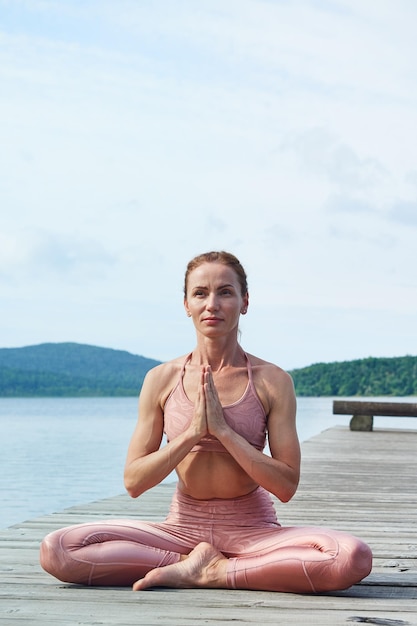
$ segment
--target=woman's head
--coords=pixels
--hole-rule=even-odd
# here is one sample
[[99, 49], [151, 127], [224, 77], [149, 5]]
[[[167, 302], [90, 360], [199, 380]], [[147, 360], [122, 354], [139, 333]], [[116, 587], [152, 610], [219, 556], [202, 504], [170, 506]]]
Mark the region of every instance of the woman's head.
[[246, 296], [248, 292], [247, 277], [244, 269], [240, 262], [233, 254], [223, 251], [213, 251], [205, 253], [196, 256], [188, 263], [185, 275], [184, 288], [184, 296], [187, 297], [188, 280], [190, 273], [204, 263], [220, 263], [233, 269], [236, 274], [240, 286], [242, 298]]

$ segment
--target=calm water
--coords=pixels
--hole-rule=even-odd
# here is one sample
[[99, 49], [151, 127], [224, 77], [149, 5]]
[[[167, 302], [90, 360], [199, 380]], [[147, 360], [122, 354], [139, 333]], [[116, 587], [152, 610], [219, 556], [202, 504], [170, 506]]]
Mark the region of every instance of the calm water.
[[[71, 506], [123, 493], [123, 469], [127, 446], [136, 422], [137, 398], [37, 399], [0, 399], [0, 528]], [[298, 403], [298, 430], [301, 442], [332, 426], [349, 424], [349, 416], [333, 416], [332, 411], [332, 398], [299, 398]], [[376, 426], [415, 428], [412, 419], [401, 419], [377, 418]], [[176, 480], [172, 474], [167, 480]]]

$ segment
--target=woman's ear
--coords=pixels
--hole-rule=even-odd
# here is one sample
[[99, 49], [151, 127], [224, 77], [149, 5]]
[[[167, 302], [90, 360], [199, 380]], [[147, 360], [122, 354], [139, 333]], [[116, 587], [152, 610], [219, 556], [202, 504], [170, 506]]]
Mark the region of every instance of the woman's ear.
[[184, 306], [186, 313], [188, 317], [191, 317], [191, 312], [189, 311], [188, 304], [186, 299], [184, 299]]
[[243, 315], [247, 313], [249, 302], [249, 294], [247, 293], [243, 299], [243, 303], [241, 309], [241, 314], [243, 314]]

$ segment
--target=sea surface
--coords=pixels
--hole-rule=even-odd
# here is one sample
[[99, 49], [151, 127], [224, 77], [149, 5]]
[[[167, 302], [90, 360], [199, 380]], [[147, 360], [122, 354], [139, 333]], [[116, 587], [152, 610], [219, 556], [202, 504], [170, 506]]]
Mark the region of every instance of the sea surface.
[[[124, 493], [123, 478], [123, 468], [128, 444], [136, 423], [137, 415], [137, 398], [90, 398], [84, 399], [62, 398], [10, 399], [0, 398], [0, 529], [20, 522], [72, 506]], [[348, 425], [351, 416], [332, 415], [333, 398], [298, 398], [297, 424], [300, 440], [304, 441], [328, 428], [338, 425]], [[391, 427], [416, 428], [415, 421], [409, 418], [382, 418], [375, 418], [374, 427]], [[415, 398], [397, 398], [402, 401], [415, 401]], [[173, 474], [166, 478], [167, 482], [176, 480]], [[392, 401], [396, 398], [377, 398]]]

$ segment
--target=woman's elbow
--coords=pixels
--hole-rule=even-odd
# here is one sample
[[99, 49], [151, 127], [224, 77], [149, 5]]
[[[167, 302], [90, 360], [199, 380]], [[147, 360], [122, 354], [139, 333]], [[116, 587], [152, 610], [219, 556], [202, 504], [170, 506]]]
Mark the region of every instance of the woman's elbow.
[[142, 491], [136, 481], [135, 482], [131, 476], [130, 477], [128, 472], [125, 472], [124, 477], [124, 485], [127, 492], [129, 496], [133, 498], [137, 498], [142, 492]]
[[290, 501], [296, 493], [298, 486], [298, 479], [293, 482], [290, 482], [286, 485], [280, 485], [275, 494], [281, 502], [286, 503]]
[[288, 490], [280, 490], [280, 491], [277, 495], [278, 498], [281, 502], [286, 503], [290, 501], [295, 494], [296, 493], [296, 489], [290, 489]]
[[141, 493], [140, 491], [129, 488], [126, 488], [126, 490], [129, 496], [134, 499], [138, 497]]

